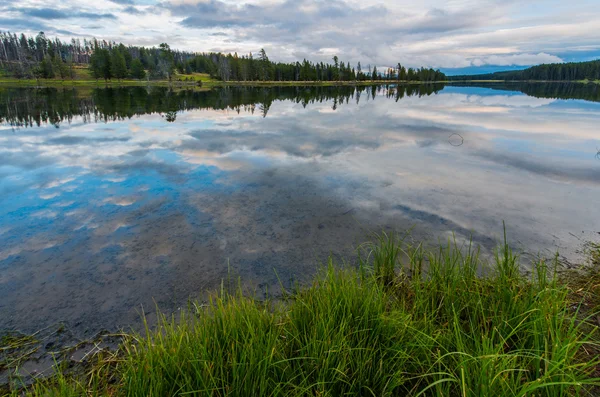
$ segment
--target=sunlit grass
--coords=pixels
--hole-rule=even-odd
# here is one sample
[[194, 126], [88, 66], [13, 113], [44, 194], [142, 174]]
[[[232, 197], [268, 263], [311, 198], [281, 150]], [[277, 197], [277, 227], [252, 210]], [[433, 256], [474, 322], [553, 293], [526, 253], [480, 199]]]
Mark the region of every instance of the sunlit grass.
[[211, 78], [209, 74], [205, 73], [192, 73], [190, 74], [176, 74], [174, 77], [175, 80], [182, 81], [192, 81], [197, 82], [199, 81], [204, 83], [211, 82], [219, 82], [218, 80]]
[[127, 337], [116, 360], [109, 367], [104, 360], [102, 369], [76, 379], [60, 374], [54, 379], [35, 384], [31, 394], [64, 396], [90, 394], [145, 396], [196, 395], [219, 396], [334, 396], [349, 395], [374, 396], [550, 396], [583, 395], [600, 383], [594, 372], [598, 364], [596, 337], [597, 328], [573, 301], [570, 286], [559, 281], [555, 263], [536, 262], [530, 275], [521, 274], [518, 259], [507, 244], [500, 247], [491, 263], [484, 263], [473, 246], [459, 247], [452, 240], [432, 253], [384, 234], [374, 243], [361, 246], [359, 268], [337, 266], [331, 260], [311, 285], [287, 293], [282, 301], [258, 301], [239, 292], [218, 294], [207, 307], [194, 305], [177, 318], [160, 316], [158, 328]]
[[[118, 86], [147, 85], [147, 81], [129, 80], [123, 80], [119, 81], [115, 79], [109, 81], [88, 79], [90, 80], [76, 79], [75, 80], [67, 79], [63, 80], [59, 79], [21, 79], [0, 77], [0, 85], [13, 86], [19, 87], [22, 86], [26, 87], [30, 86], [37, 87], [59, 87], [63, 86], [67, 87], [76, 86], [91, 87]], [[168, 85], [168, 82], [151, 82], [151, 85]]]

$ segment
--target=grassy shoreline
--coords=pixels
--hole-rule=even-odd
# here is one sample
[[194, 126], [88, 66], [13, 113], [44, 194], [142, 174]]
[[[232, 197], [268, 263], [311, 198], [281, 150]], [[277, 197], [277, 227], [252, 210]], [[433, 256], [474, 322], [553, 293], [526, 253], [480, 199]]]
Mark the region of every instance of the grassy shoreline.
[[[595, 271], [559, 275], [555, 262], [537, 261], [529, 275], [521, 273], [518, 259], [507, 244], [499, 248], [491, 263], [479, 259], [477, 250], [450, 242], [436, 251], [426, 252], [421, 245], [410, 245], [391, 236], [382, 235], [377, 242], [360, 247], [360, 268], [343, 268], [330, 262], [312, 284], [289, 292], [283, 301], [258, 301], [237, 291], [219, 293], [207, 307], [194, 303], [178, 319], [161, 315], [158, 327], [141, 334], [126, 334], [117, 353], [101, 352], [90, 358], [86, 373], [74, 373], [64, 366], [54, 378], [39, 381], [27, 390], [33, 395], [112, 395], [155, 396], [170, 395], [244, 396], [365, 395], [523, 396], [535, 395], [556, 396], [585, 394], [600, 386], [596, 313], [600, 310], [598, 263], [600, 247], [592, 246], [590, 258], [595, 262]], [[20, 395], [16, 387], [12, 395]]]
[[[185, 87], [194, 88], [199, 87], [206, 88], [232, 86], [266, 87], [273, 86], [366, 86], [392, 84], [398, 83], [395, 81], [334, 81], [230, 81], [226, 82], [215, 80], [174, 80], [170, 82], [167, 80], [152, 80], [148, 81], [144, 80], [111, 80], [107, 81], [101, 80], [67, 80], [43, 79], [38, 80], [32, 79], [24, 79], [0, 78], [0, 86], [19, 87], [99, 87], [140, 86], [162, 86]], [[444, 83], [442, 82], [427, 82], [414, 81], [410, 82], [401, 82], [401, 84], [406, 84], [415, 85]], [[200, 86], [197, 81], [202, 81]]]
[[[535, 81], [531, 80], [523, 81], [489, 80], [453, 80], [449, 78], [444, 81], [395, 81], [372, 80], [350, 81], [230, 81], [226, 82], [212, 78], [209, 74], [203, 73], [180, 74], [175, 73], [170, 80], [138, 80], [134, 79], [110, 80], [95, 80], [88, 66], [76, 66], [73, 71], [73, 78], [63, 80], [59, 79], [20, 79], [0, 74], [0, 86], [33, 87], [101, 87], [130, 86], [156, 86], [193, 87], [201, 86], [207, 88], [230, 86], [246, 86], [257, 87], [280, 86], [366, 86], [392, 84], [398, 83], [408, 85], [436, 84], [443, 83], [450, 84], [459, 83], [570, 83], [565, 81]], [[571, 83], [600, 84], [600, 80], [593, 81], [589, 80], [578, 80]]]
[[[412, 85], [441, 84], [496, 83], [546, 83], [557, 84], [561, 83], [600, 84], [600, 81], [585, 80], [581, 81], [515, 81], [493, 80], [455, 80], [428, 82], [414, 81], [348, 81], [232, 81], [225, 82], [211, 79], [203, 80], [199, 79], [193, 80], [175, 80], [171, 81], [165, 80], [111, 80], [107, 81], [101, 80], [68, 80], [44, 79], [37, 80], [33, 79], [19, 79], [0, 77], [0, 86], [9, 87], [58, 88], [62, 87], [69, 88], [73, 87], [92, 88], [97, 88], [131, 86], [155, 86], [185, 88], [211, 88], [233, 86], [264, 87], [289, 86], [322, 86], [326, 87], [345, 86], [367, 86], [393, 84]], [[197, 83], [201, 81], [201, 86]]]

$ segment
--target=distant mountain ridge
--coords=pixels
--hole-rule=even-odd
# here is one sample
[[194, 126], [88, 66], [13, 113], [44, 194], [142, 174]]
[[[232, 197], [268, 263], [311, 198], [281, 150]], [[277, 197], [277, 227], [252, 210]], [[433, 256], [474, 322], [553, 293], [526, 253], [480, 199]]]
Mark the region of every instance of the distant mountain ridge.
[[493, 73], [481, 74], [465, 75], [447, 76], [450, 81], [484, 80], [523, 81], [527, 80], [546, 81], [569, 81], [592, 80], [600, 80], [600, 60], [581, 62], [559, 63], [537, 65], [523, 70], [511, 71], [502, 71]]

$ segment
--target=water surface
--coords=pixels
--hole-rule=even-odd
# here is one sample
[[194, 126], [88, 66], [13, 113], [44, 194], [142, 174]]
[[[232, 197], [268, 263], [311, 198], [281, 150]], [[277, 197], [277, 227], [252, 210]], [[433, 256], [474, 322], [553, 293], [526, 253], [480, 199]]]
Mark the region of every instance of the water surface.
[[510, 240], [523, 252], [524, 263], [537, 254], [550, 256], [558, 249], [565, 261], [580, 261], [583, 242], [600, 239], [600, 160], [597, 155], [600, 144], [600, 105], [596, 86], [459, 86], [366, 87], [362, 88], [226, 88], [208, 91], [170, 90], [165, 88], [55, 89], [0, 89], [0, 329], [34, 330], [62, 321], [82, 333], [139, 324], [140, 306], [152, 311], [155, 303], [165, 311], [177, 311], [189, 298], [217, 288], [229, 272], [240, 276], [246, 285], [260, 293], [276, 290], [280, 279], [285, 284], [307, 280], [329, 255], [348, 260], [372, 230], [412, 231], [413, 238], [432, 243], [455, 234], [459, 243], [471, 238], [488, 253], [502, 236], [502, 221], [507, 222]]

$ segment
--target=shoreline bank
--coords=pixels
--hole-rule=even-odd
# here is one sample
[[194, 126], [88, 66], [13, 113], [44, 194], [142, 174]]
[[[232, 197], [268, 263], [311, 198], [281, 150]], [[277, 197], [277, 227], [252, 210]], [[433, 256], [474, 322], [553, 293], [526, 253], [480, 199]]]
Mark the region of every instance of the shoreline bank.
[[[72, 362], [78, 351], [62, 350], [64, 361], [58, 361], [55, 376], [32, 378], [27, 390], [34, 395], [168, 395], [188, 393], [251, 395], [361, 394], [370, 391], [376, 395], [418, 394], [429, 391], [441, 395], [518, 395], [543, 392], [549, 395], [575, 394], [600, 387], [597, 313], [600, 308], [600, 245], [591, 245], [588, 267], [560, 272], [556, 261], [536, 261], [530, 274], [521, 273], [518, 257], [505, 242], [490, 262], [480, 259], [476, 248], [452, 243], [427, 252], [422, 245], [412, 245], [384, 234], [375, 242], [361, 246], [358, 269], [337, 266], [331, 260], [312, 284], [287, 292], [282, 300], [260, 301], [241, 293], [235, 286], [216, 293], [207, 306], [194, 302], [177, 317], [160, 315], [157, 327], [141, 333], [121, 333], [119, 349], [106, 349], [101, 342], [84, 341], [92, 350], [78, 354], [77, 365]], [[2, 353], [26, 354], [35, 348], [35, 336], [3, 339]], [[22, 392], [18, 377], [13, 377], [10, 389], [0, 390], [15, 396]]]

